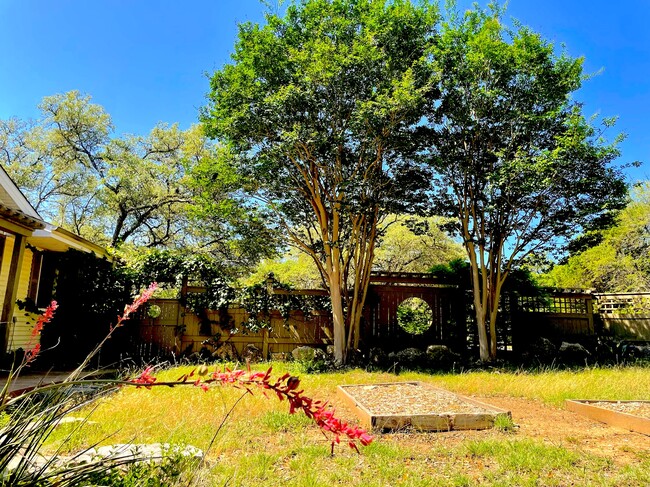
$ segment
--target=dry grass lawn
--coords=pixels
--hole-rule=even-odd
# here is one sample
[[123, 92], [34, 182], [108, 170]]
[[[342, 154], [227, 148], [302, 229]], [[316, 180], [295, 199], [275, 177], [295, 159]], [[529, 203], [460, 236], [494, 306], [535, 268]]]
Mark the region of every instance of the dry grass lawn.
[[[331, 457], [328, 439], [303, 416], [287, 414], [287, 404], [259, 394], [245, 398], [228, 418], [208, 456], [208, 468], [196, 477], [198, 485], [255, 486], [316, 486], [347, 485], [370, 486], [558, 485], [638, 486], [650, 484], [650, 437], [595, 423], [565, 410], [563, 404], [564, 398], [613, 399], [650, 399], [650, 368], [634, 367], [529, 373], [500, 371], [432, 375], [420, 373], [387, 374], [357, 370], [319, 374], [301, 374], [289, 364], [275, 363], [274, 368], [279, 374], [288, 371], [300, 375], [307, 395], [320, 399], [329, 399], [343, 419], [355, 421], [354, 413], [343, 406], [336, 397], [336, 386], [340, 384], [377, 383], [401, 380], [421, 380], [511, 410], [517, 427], [512, 431], [495, 430], [434, 433], [401, 432], [377, 435], [376, 441], [359, 455], [341, 445]], [[226, 387], [217, 387], [207, 392], [195, 387], [186, 387], [144, 389], [126, 388], [101, 402], [91, 414], [91, 423], [73, 435], [66, 449], [77, 450], [98, 440], [106, 444], [126, 441], [189, 444], [205, 449], [224, 418], [243, 391]], [[191, 369], [179, 368], [158, 373], [160, 380], [173, 380]], [[63, 427], [52, 441], [58, 444], [74, 426]]]

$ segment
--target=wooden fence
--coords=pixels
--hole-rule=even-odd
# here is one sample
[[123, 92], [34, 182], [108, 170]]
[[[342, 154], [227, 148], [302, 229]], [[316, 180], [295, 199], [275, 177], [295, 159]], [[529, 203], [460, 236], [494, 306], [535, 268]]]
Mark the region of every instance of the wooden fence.
[[537, 338], [542, 337], [554, 340], [580, 340], [581, 338], [594, 336], [596, 332], [594, 321], [594, 302], [592, 294], [581, 292], [559, 292], [546, 296], [539, 296], [535, 297], [519, 296], [512, 310], [513, 332], [515, 346], [525, 347], [529, 343]]
[[161, 355], [184, 355], [199, 351], [205, 347], [211, 352], [227, 343], [238, 357], [243, 357], [248, 346], [252, 346], [259, 350], [263, 357], [281, 357], [289, 353], [298, 346], [307, 346], [322, 347], [332, 342], [332, 317], [326, 312], [313, 312], [307, 315], [299, 311], [292, 312], [288, 320], [284, 319], [278, 311], [271, 312], [268, 318], [270, 326], [257, 332], [248, 331], [241, 325], [248, 321], [248, 315], [242, 307], [230, 307], [227, 311], [209, 310], [201, 317], [210, 321], [210, 335], [201, 332], [206, 330], [199, 316], [183, 307], [179, 300], [167, 299], [154, 299], [149, 302], [149, 306], [160, 306], [161, 313], [155, 318], [148, 318], [144, 312], [140, 315], [137, 340], [138, 344], [134, 349], [134, 354], [141, 356], [155, 355], [156, 350]]
[[[183, 307], [178, 300], [158, 300], [148, 303], [160, 307], [160, 314], [155, 318], [147, 317], [146, 312], [140, 315], [137, 331], [130, 339], [129, 353], [142, 359], [149, 359], [155, 356], [189, 354], [205, 348], [212, 351], [226, 343], [240, 358], [252, 345], [264, 358], [281, 358], [301, 345], [323, 347], [332, 343], [332, 317], [327, 311], [313, 312], [306, 315], [299, 311], [292, 312], [287, 321], [276, 310], [267, 318], [271, 326], [258, 332], [248, 331], [241, 325], [249, 320], [244, 308], [234, 307], [220, 311], [207, 311], [201, 318]], [[583, 341], [604, 334], [627, 340], [650, 340], [650, 293], [620, 294], [593, 294], [578, 291], [574, 292], [557, 292], [545, 297], [505, 296], [502, 305], [497, 339], [500, 349], [520, 351], [537, 338], [544, 337], [552, 340]], [[376, 281], [371, 289], [364, 318], [363, 335], [364, 344], [368, 346], [382, 346], [396, 349], [411, 346], [423, 347], [435, 343], [445, 343], [459, 351], [476, 345], [476, 328], [470, 299], [460, 290], [451, 286], [439, 286], [431, 281], [423, 287]], [[396, 325], [395, 309], [404, 299], [415, 296], [424, 299], [432, 308], [434, 320], [431, 329], [421, 335], [410, 335]]]
[[540, 336], [552, 339], [573, 340], [579, 341], [585, 338], [592, 338], [600, 335], [609, 336], [618, 340], [650, 341], [650, 293], [590, 293], [575, 291], [577, 292], [556, 292], [547, 297], [537, 298], [519, 297], [515, 318], [517, 322], [517, 338], [525, 342]]
[[[376, 273], [372, 275], [364, 310], [364, 324], [362, 331], [362, 338], [367, 346], [389, 346], [397, 342], [404, 348], [412, 346], [417, 347], [423, 344], [444, 344], [456, 349], [464, 347], [466, 339], [465, 326], [465, 309], [463, 293], [458, 286], [426, 274], [412, 273]], [[397, 316], [398, 308], [401, 303], [410, 298], [418, 298], [427, 303], [431, 312], [431, 326], [419, 336], [410, 334], [399, 326]]]
[[637, 340], [650, 340], [650, 293], [621, 293], [617, 294], [596, 294], [599, 318], [604, 332], [622, 339]]

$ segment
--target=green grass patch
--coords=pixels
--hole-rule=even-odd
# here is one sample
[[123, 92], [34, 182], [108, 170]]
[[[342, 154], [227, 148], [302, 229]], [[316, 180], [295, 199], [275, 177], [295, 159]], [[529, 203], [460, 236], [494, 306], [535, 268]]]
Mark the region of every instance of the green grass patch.
[[505, 415], [506, 414], [501, 414], [496, 416], [494, 423], [494, 428], [498, 431], [506, 433], [511, 433], [515, 431], [516, 426], [511, 416]]
[[541, 400], [546, 403], [558, 406], [564, 405], [565, 399], [640, 400], [650, 400], [650, 369], [646, 367], [633, 366], [627, 367], [592, 368], [572, 370], [555, 370], [500, 372], [471, 372], [433, 376], [431, 382], [456, 392], [486, 396], [510, 396]]
[[303, 414], [290, 414], [284, 411], [271, 410], [263, 414], [259, 419], [259, 424], [269, 433], [295, 431], [302, 430], [312, 424], [312, 421]]
[[564, 448], [546, 445], [541, 442], [526, 440], [509, 440], [489, 439], [491, 440], [474, 441], [467, 444], [467, 449], [470, 455], [478, 457], [487, 457], [494, 458], [502, 468], [516, 472], [539, 473], [546, 471], [567, 469], [576, 464], [580, 459], [579, 455]]
[[[139, 389], [126, 387], [96, 404], [94, 410], [76, 411], [75, 416], [89, 415], [87, 424], [63, 424], [50, 440], [49, 448], [53, 449], [65, 442], [70, 452], [96, 443], [109, 444], [121, 442], [189, 444], [206, 449], [226, 414], [231, 413], [208, 456], [207, 466], [195, 480], [196, 485], [330, 486], [335, 485], [370, 486], [442, 486], [597, 485], [609, 486], [650, 484], [650, 457], [641, 453], [635, 465], [617, 466], [606, 458], [582, 453], [579, 444], [553, 445], [540, 439], [520, 438], [511, 419], [497, 420], [497, 430], [461, 439], [456, 432], [450, 445], [445, 440], [445, 434], [382, 435], [359, 455], [343, 445], [331, 457], [329, 442], [303, 414], [288, 415], [288, 404], [254, 389], [231, 411], [244, 391], [227, 386], [215, 387], [207, 392], [192, 386]], [[301, 386], [309, 397], [337, 402], [336, 385], [418, 380], [461, 393], [483, 396], [514, 396], [538, 400], [561, 407], [565, 398], [650, 399], [650, 369], [641, 367], [594, 368], [574, 371], [510, 371], [431, 375], [414, 372], [401, 374], [371, 373], [358, 369], [330, 373], [304, 374], [291, 364], [273, 364], [276, 376], [288, 371], [301, 376]], [[159, 380], [173, 380], [191, 371], [191, 366], [159, 372]], [[339, 414], [348, 420], [356, 421], [350, 411], [341, 407]]]

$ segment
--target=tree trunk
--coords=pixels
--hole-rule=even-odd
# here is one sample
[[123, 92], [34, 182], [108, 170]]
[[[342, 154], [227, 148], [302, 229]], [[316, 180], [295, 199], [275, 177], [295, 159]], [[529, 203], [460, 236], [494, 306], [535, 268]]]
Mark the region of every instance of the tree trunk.
[[469, 260], [470, 266], [474, 308], [479, 341], [479, 355], [481, 361], [490, 361], [491, 357], [490, 350], [486, 319], [488, 304], [485, 294], [488, 286], [485, 272], [483, 247], [475, 242], [473, 236], [475, 232], [470, 229], [471, 216], [474, 212], [473, 208], [462, 205], [462, 201], [459, 201], [461, 211], [459, 215], [462, 226], [464, 246]]
[[374, 260], [378, 221], [378, 209], [375, 208], [372, 216], [364, 217], [359, 227], [359, 233], [355, 247], [355, 276], [353, 284], [353, 297], [349, 305], [350, 327], [348, 336], [347, 347], [348, 350], [352, 349], [357, 350], [360, 344], [361, 329], [360, 325], [369, 285], [372, 266]]
[[479, 341], [479, 348], [480, 360], [486, 362], [491, 361], [493, 357], [492, 358], [491, 348], [489, 342], [487, 330], [486, 315], [485, 309], [482, 304], [482, 300], [481, 291], [475, 287], [473, 289], [475, 313], [478, 331]]
[[490, 359], [492, 360], [496, 359], [497, 348], [496, 324], [497, 320], [499, 299], [500, 298], [499, 293], [495, 293], [492, 297], [493, 303], [491, 304], [490, 321], [489, 325], [490, 335]]
[[479, 339], [479, 352], [481, 361], [491, 361], [491, 356], [487, 330], [486, 315], [486, 302], [484, 293], [487, 287], [481, 285], [481, 274], [483, 270], [479, 268], [473, 244], [466, 247], [470, 263], [474, 307]]
[[345, 317], [343, 309], [340, 282], [338, 279], [334, 282], [333, 275], [330, 279], [330, 296], [332, 308], [333, 324], [333, 333], [334, 357], [337, 364], [341, 364], [345, 363], [346, 355], [346, 348]]
[[[489, 295], [490, 303], [489, 323], [490, 327], [490, 354], [492, 359], [495, 359], [497, 354], [497, 339], [496, 328], [501, 292], [506, 278], [508, 274], [507, 270], [503, 272], [498, 267], [491, 275], [491, 279], [489, 283], [491, 291]], [[496, 265], [500, 266], [500, 262]]]
[[[329, 290], [332, 307], [334, 354], [336, 363], [341, 364], [345, 363], [346, 359], [346, 320], [343, 303], [343, 286], [340, 259], [340, 250], [335, 246], [326, 245], [325, 249], [327, 253], [326, 262], [327, 275], [329, 282]], [[333, 236], [332, 240], [337, 242], [338, 236], [338, 214], [334, 214], [332, 229]]]

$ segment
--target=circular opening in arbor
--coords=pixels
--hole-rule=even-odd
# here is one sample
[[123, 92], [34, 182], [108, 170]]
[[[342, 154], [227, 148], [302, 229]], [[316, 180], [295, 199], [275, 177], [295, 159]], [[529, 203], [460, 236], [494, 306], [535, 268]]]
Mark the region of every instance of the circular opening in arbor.
[[429, 305], [423, 299], [416, 297], [410, 297], [401, 302], [397, 309], [397, 322], [400, 327], [409, 334], [418, 335], [422, 334], [430, 328], [433, 322], [433, 313]]
[[160, 306], [153, 304], [152, 304], [148, 306], [147, 313], [148, 316], [153, 319], [158, 318], [161, 314], [161, 310]]

